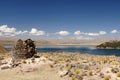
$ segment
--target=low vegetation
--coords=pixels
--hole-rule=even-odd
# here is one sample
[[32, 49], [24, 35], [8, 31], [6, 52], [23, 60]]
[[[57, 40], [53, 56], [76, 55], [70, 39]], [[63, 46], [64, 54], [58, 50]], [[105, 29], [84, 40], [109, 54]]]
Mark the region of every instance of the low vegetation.
[[97, 48], [104, 49], [120, 49], [120, 41], [115, 40], [113, 41], [105, 42], [101, 44], [96, 46]]

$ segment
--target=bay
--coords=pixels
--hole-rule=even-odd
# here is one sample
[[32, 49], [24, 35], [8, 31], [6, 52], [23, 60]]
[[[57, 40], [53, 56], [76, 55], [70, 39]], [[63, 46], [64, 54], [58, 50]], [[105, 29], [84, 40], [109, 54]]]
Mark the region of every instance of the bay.
[[97, 49], [96, 47], [90, 46], [79, 46], [81, 47], [77, 46], [78, 47], [74, 46], [44, 46], [42, 47], [38, 47], [37, 50], [39, 52], [46, 52], [44, 53], [49, 52], [78, 52], [83, 54], [87, 53], [85, 54], [89, 54], [102, 55], [111, 55], [120, 56], [120, 50], [110, 49]]
[[[120, 50], [108, 49], [97, 49], [96, 47], [90, 46], [38, 46], [37, 48], [37, 52], [41, 52], [45, 53], [50, 52], [78, 52], [84, 54], [89, 54], [102, 55], [111, 55], [120, 56]], [[11, 46], [4, 46], [11, 51], [13, 47]]]

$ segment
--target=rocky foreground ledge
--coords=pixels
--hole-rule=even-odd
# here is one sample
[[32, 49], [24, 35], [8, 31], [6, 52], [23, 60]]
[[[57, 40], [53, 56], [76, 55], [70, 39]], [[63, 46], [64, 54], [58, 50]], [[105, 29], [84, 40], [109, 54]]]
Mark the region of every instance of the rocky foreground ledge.
[[15, 61], [11, 58], [4, 58], [0, 60], [0, 79], [3, 80], [120, 80], [120, 57], [112, 56], [105, 56], [93, 55], [76, 53], [62, 52], [57, 52], [53, 53], [39, 53], [36, 55], [40, 56], [36, 58], [34, 57], [26, 59], [22, 59], [17, 61]]

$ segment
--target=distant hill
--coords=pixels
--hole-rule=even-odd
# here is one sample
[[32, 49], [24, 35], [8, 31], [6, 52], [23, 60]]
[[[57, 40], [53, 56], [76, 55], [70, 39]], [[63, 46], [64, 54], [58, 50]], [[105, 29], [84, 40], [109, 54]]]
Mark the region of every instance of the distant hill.
[[[102, 38], [97, 38], [89, 40], [85, 39], [87, 40], [81, 39], [68, 39], [70, 38], [56, 39], [57, 38], [53, 39], [42, 39], [38, 38], [40, 39], [30, 38], [34, 41], [35, 41], [36, 46], [70, 46], [74, 45], [75, 46], [79, 46], [84, 45], [82, 46], [87, 45], [94, 45], [95, 46], [104, 42], [107, 42], [111, 40], [120, 40], [120, 38], [117, 39], [116, 37], [116, 39], [114, 38], [100, 37]], [[4, 46], [14, 46], [16, 42], [18, 39], [19, 38], [7, 38], [1, 37], [0, 40], [0, 44]], [[25, 40], [27, 39], [23, 39], [21, 40]]]
[[0, 44], [6, 46], [10, 46], [14, 45], [15, 41], [16, 40], [8, 39], [0, 39]]
[[113, 41], [105, 42], [101, 44], [96, 46], [97, 48], [102, 49], [120, 49], [120, 41], [115, 40]]
[[[16, 42], [18, 39], [14, 38], [16, 39], [12, 38], [14, 39], [10, 38], [1, 38], [0, 40], [0, 44], [4, 46], [14, 46]], [[52, 45], [52, 43], [46, 40], [38, 39], [33, 39], [32, 38], [33, 42], [34, 40], [37, 46], [42, 45]], [[23, 38], [23, 40], [24, 40], [24, 39]]]
[[3, 54], [7, 53], [8, 51], [6, 48], [0, 45], [0, 55]]

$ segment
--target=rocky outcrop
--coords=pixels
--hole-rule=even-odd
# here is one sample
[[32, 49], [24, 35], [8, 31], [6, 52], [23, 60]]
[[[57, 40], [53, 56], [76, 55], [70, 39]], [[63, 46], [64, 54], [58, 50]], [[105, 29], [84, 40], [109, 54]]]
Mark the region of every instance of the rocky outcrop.
[[33, 41], [30, 39], [28, 39], [24, 41], [20, 39], [16, 42], [16, 43], [12, 51], [12, 54], [13, 58], [18, 59], [30, 58], [34, 56], [36, 53], [36, 47], [34, 41]]
[[101, 44], [96, 46], [96, 48], [101, 49], [120, 49], [120, 41], [115, 40], [113, 41], [105, 42]]

